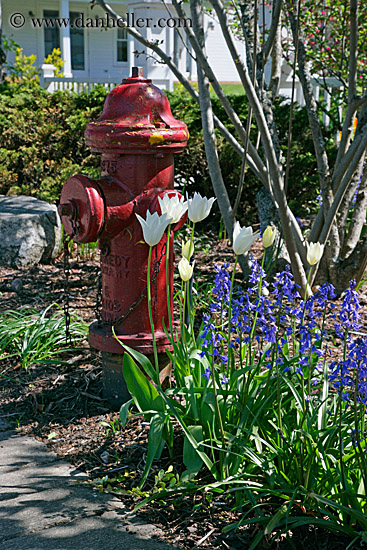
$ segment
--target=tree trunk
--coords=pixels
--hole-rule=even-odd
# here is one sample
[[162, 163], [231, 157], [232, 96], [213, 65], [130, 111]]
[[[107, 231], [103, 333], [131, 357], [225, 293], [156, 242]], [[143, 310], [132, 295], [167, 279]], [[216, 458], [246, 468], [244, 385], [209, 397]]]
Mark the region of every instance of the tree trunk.
[[2, 1], [0, 0], [0, 84], [3, 83], [5, 75], [5, 71], [6, 55], [3, 49], [2, 31], [3, 27], [2, 6]]

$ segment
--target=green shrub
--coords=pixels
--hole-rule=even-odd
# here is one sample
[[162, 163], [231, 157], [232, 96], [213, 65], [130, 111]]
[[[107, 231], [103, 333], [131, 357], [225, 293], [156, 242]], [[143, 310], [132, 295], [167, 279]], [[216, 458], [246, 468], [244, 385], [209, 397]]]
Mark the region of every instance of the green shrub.
[[[15, 57], [14, 66], [8, 67], [10, 75], [9, 80], [9, 86], [18, 88], [21, 85], [25, 85], [30, 88], [39, 86], [39, 71], [34, 64], [36, 60], [36, 55], [27, 56], [23, 54], [23, 48], [20, 47], [13, 42], [15, 49]], [[8, 50], [13, 48], [12, 47], [7, 47]]]
[[62, 77], [65, 75], [62, 71], [63, 67], [65, 63], [61, 56], [61, 52], [60, 48], [54, 48], [51, 54], [50, 54], [44, 59], [44, 63], [47, 64], [51, 64], [55, 66], [56, 67], [55, 74], [56, 77]]
[[[41, 88], [13, 87], [4, 85], [0, 90], [0, 194], [26, 194], [52, 202], [57, 201], [63, 185], [68, 177], [79, 171], [94, 178], [99, 175], [100, 156], [91, 154], [84, 140], [84, 133], [87, 122], [96, 119], [101, 112], [107, 92], [103, 87], [98, 87], [89, 93], [74, 94], [69, 92], [57, 92], [50, 94]], [[198, 191], [206, 195], [213, 194], [206, 161], [201, 125], [200, 108], [180, 86], [174, 92], [168, 94], [174, 116], [187, 124], [190, 134], [188, 145], [183, 153], [175, 156], [175, 166], [176, 174], [188, 192]], [[291, 205], [298, 216], [305, 215], [316, 206], [314, 202], [318, 189], [317, 166], [305, 109], [296, 108], [294, 114], [292, 150], [288, 197]], [[218, 151], [223, 174], [232, 202], [236, 195], [241, 167], [241, 159], [217, 132]], [[253, 223], [256, 212], [256, 194], [261, 186], [249, 169], [246, 175], [239, 218], [244, 224]], [[289, 106], [278, 101], [275, 110], [275, 118], [280, 130], [280, 143], [283, 156], [287, 154]], [[244, 124], [247, 116], [247, 102], [244, 95], [234, 94], [229, 97]], [[214, 97], [213, 104], [215, 114], [225, 121], [226, 116], [220, 103]], [[251, 135], [255, 142], [257, 134], [255, 125]], [[329, 150], [334, 147], [332, 139], [329, 139]], [[214, 222], [219, 220], [217, 212]]]
[[99, 116], [106, 94], [105, 88], [99, 87], [89, 94], [83, 93], [78, 95], [65, 92], [57, 92], [50, 94], [41, 88], [29, 89], [24, 88], [16, 94], [4, 86], [0, 98], [0, 194], [22, 194], [35, 196], [43, 200], [53, 202], [58, 200], [63, 185], [68, 177], [78, 172], [95, 177], [99, 175], [99, 159], [97, 155], [92, 155], [84, 140], [84, 133], [87, 122]]

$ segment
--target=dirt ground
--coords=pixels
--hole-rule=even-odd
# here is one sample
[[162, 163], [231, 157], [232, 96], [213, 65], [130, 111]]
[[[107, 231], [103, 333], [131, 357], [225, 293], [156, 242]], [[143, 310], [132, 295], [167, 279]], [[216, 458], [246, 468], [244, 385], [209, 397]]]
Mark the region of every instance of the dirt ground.
[[[77, 351], [64, 353], [62, 359], [66, 364], [49, 364], [33, 365], [25, 371], [15, 359], [0, 362], [1, 416], [23, 433], [29, 434], [43, 441], [62, 458], [89, 474], [91, 480], [102, 489], [103, 485], [118, 495], [133, 508], [140, 498], [135, 489], [144, 467], [147, 446], [148, 426], [140, 417], [133, 418], [123, 429], [118, 424], [118, 413], [112, 412], [102, 396], [102, 368], [98, 352], [91, 350], [86, 342]], [[225, 535], [221, 533], [223, 527], [239, 519], [240, 515], [232, 511], [229, 505], [218, 497], [210, 503], [198, 497], [181, 497], [174, 502], [148, 504], [140, 513], [151, 522], [161, 527], [166, 541], [181, 548], [247, 549], [257, 532], [257, 525]], [[61, 255], [52, 264], [19, 270], [0, 267], [0, 311], [19, 308], [25, 305], [41, 310], [53, 303], [63, 304], [65, 279]], [[80, 258], [75, 255], [70, 261], [71, 271], [69, 284], [70, 306], [88, 324], [94, 320], [99, 263], [97, 257]], [[344, 550], [348, 543], [341, 537], [336, 537], [311, 527], [292, 534], [290, 540], [273, 538], [263, 541], [259, 548], [333, 549]], [[196, 263], [203, 278], [210, 275], [214, 264], [233, 260], [232, 252], [224, 241], [218, 242], [213, 238], [197, 256]], [[159, 470], [167, 470], [172, 460], [164, 453], [162, 459], [153, 467], [147, 487], [151, 486]], [[182, 444], [177, 429], [177, 445]], [[179, 465], [173, 462], [174, 470], [179, 472]], [[14, 279], [20, 279], [21, 283], [14, 283]], [[366, 301], [363, 295], [365, 312]]]

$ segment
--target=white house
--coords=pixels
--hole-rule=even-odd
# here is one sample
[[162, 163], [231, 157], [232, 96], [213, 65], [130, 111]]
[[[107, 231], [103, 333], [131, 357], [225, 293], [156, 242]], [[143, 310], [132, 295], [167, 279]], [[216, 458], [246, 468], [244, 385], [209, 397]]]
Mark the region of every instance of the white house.
[[[163, 88], [173, 89], [174, 76], [166, 66], [152, 56], [152, 52], [145, 49], [143, 45], [137, 42], [122, 28], [118, 28], [99, 6], [91, 7], [90, 0], [2, 0], [3, 10], [3, 34], [12, 39], [22, 47], [25, 55], [35, 54], [37, 58], [36, 64], [41, 67], [46, 56], [59, 47], [65, 62], [63, 70], [65, 77], [92, 82], [96, 81], [117, 82], [131, 74], [131, 67], [138, 65], [143, 67], [144, 75], [152, 79], [155, 84]], [[161, 46], [175, 61], [184, 74], [191, 80], [196, 80], [196, 65], [186, 41], [186, 35], [181, 22], [175, 22], [171, 19], [175, 13], [169, 2], [158, 0], [135, 0], [117, 1], [111, 0], [109, 3], [114, 10], [125, 18], [147, 38], [159, 41]], [[210, 63], [221, 82], [238, 82], [239, 78], [234, 63], [229, 54], [218, 24], [214, 18], [205, 15], [206, 46]], [[244, 45], [237, 40], [238, 50], [243, 53]], [[64, 18], [65, 24], [59, 21], [55, 18]]]
[[[130, 75], [132, 66], [141, 66], [145, 76], [152, 79], [153, 83], [162, 88], [172, 90], [175, 78], [171, 71], [153, 53], [135, 40], [97, 5], [92, 8], [90, 0], [2, 0], [3, 35], [12, 39], [22, 47], [25, 55], [36, 54], [36, 65], [41, 69], [45, 58], [56, 48], [60, 48], [64, 62], [64, 78], [61, 83], [54, 80], [52, 67], [44, 65], [44, 85], [51, 91], [57, 87], [61, 88], [84, 89], [97, 83], [102, 83], [111, 88]], [[190, 18], [185, 22], [178, 20], [170, 0], [109, 0], [110, 6], [149, 40], [156, 40], [188, 79], [193, 81], [197, 80], [196, 67], [183, 25], [190, 25]], [[220, 83], [239, 83], [239, 78], [235, 65], [227, 49], [219, 24], [213, 16], [205, 14], [204, 27], [208, 59]], [[283, 65], [280, 94], [286, 97], [291, 97], [293, 71], [286, 61]], [[299, 79], [296, 78], [295, 99], [301, 106], [305, 103]], [[270, 27], [271, 13], [266, 6], [265, 15], [265, 26]], [[237, 50], [244, 55], [244, 44], [236, 39]], [[270, 61], [265, 69], [266, 82], [270, 77]], [[313, 81], [318, 96], [320, 86], [319, 81]], [[324, 93], [324, 102], [329, 102], [329, 95]], [[10, 64], [14, 58], [14, 54], [8, 54]], [[262, 24], [262, 10], [260, 10], [259, 23]], [[332, 82], [330, 86], [337, 86], [341, 84]]]

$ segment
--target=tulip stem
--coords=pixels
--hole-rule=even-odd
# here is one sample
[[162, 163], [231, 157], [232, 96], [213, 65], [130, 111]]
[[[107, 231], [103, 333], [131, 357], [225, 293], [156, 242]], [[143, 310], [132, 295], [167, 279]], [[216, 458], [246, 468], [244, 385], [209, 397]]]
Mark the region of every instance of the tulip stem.
[[302, 320], [302, 326], [304, 323], [306, 310], [307, 294], [310, 278], [311, 273], [312, 269], [312, 266], [310, 266], [308, 273], [306, 285], [304, 296], [304, 304]]
[[187, 298], [187, 287], [188, 283], [184, 281], [183, 286], [184, 290], [183, 305], [183, 323], [182, 325], [183, 335], [184, 351], [185, 349], [187, 368], [188, 369], [187, 376], [189, 373], [189, 364], [188, 349], [186, 335], [186, 328], [185, 317]]
[[190, 240], [189, 252], [188, 254], [189, 258], [188, 258], [190, 262], [191, 256], [191, 251], [193, 240], [194, 233], [195, 227], [195, 222], [193, 222], [191, 235]]
[[166, 252], [166, 280], [167, 302], [167, 306], [169, 322], [170, 330], [172, 339], [174, 337], [173, 326], [171, 312], [170, 290], [169, 261], [170, 245], [171, 223], [168, 227], [167, 235]]
[[151, 261], [152, 251], [153, 247], [151, 245], [149, 248], [148, 262], [147, 277], [147, 290], [148, 310], [151, 328], [152, 334], [153, 345], [154, 355], [155, 367], [157, 374], [159, 380], [159, 367], [157, 349], [155, 336], [155, 332], [152, 313], [151, 294]]

